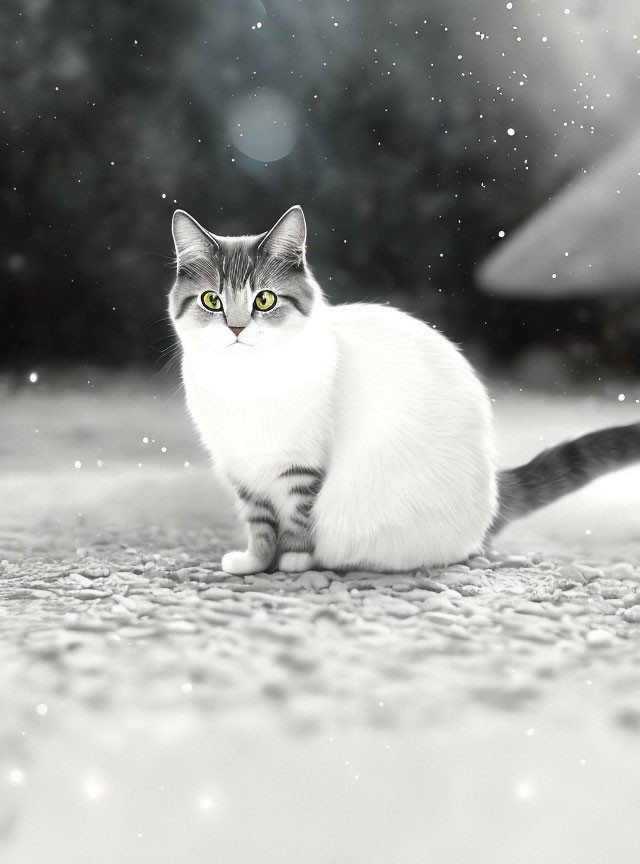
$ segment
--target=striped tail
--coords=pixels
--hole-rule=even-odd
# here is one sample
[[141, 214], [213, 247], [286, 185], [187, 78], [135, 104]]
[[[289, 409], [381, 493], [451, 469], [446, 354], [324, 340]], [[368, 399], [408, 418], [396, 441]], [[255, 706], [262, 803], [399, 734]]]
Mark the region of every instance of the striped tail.
[[602, 475], [640, 461], [640, 423], [609, 428], [591, 433], [569, 442], [563, 443], [543, 451], [528, 463], [519, 467], [498, 472], [499, 510], [489, 531], [493, 534], [500, 530], [509, 522], [553, 502], [563, 496], [581, 488]]

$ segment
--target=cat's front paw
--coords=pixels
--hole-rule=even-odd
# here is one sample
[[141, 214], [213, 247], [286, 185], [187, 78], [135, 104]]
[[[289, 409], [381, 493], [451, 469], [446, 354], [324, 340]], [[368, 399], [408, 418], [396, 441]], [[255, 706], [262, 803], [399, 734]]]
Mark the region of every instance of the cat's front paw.
[[224, 555], [221, 562], [222, 570], [233, 575], [248, 575], [263, 572], [269, 562], [257, 558], [248, 551], [231, 551]]
[[284, 572], [291, 572], [296, 573], [303, 572], [312, 568], [313, 560], [313, 556], [307, 552], [286, 552], [280, 556], [278, 564], [278, 569]]

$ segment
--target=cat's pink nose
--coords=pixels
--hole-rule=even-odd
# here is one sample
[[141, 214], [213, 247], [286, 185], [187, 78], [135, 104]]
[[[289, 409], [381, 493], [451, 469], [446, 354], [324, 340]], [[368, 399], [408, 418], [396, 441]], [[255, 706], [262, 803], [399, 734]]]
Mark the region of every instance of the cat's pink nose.
[[237, 336], [241, 333], [244, 328], [245, 327], [230, 327], [229, 329]]

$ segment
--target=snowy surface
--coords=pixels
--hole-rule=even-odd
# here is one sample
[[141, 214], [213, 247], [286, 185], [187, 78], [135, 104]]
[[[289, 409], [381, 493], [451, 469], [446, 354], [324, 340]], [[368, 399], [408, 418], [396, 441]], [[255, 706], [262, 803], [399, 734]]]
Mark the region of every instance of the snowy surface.
[[[0, 847], [3, 864], [104, 862], [122, 864], [289, 862], [376, 864], [384, 862], [634, 862], [639, 859], [636, 823], [640, 794], [640, 467], [620, 472], [508, 529], [484, 556], [444, 570], [409, 574], [335, 573], [231, 577], [220, 572], [220, 556], [239, 535], [228, 501], [214, 485], [179, 396], [143, 379], [93, 382], [81, 388], [48, 384], [44, 374], [37, 384], [1, 393], [0, 440]], [[503, 465], [517, 464], [548, 444], [600, 426], [639, 419], [639, 383], [625, 397], [553, 397], [495, 390], [499, 448]]]

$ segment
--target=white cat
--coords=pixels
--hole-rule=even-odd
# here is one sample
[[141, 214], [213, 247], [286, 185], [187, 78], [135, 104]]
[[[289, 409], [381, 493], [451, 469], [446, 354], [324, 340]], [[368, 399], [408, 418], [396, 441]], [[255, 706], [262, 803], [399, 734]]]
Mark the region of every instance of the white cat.
[[178, 273], [170, 298], [170, 312], [183, 349], [183, 376], [188, 406], [219, 477], [233, 489], [248, 530], [248, 549], [224, 554], [222, 568], [232, 574], [250, 574], [274, 567], [285, 571], [367, 569], [392, 571], [457, 562], [480, 550], [488, 531], [585, 483], [605, 471], [640, 458], [640, 425], [602, 432], [546, 451], [529, 465], [496, 474], [489, 399], [482, 383], [457, 348], [433, 328], [391, 307], [369, 304], [329, 306], [307, 265], [305, 255], [306, 228], [302, 209], [292, 206], [269, 232], [257, 236], [223, 237], [211, 234], [182, 210], [174, 214], [173, 227]]

